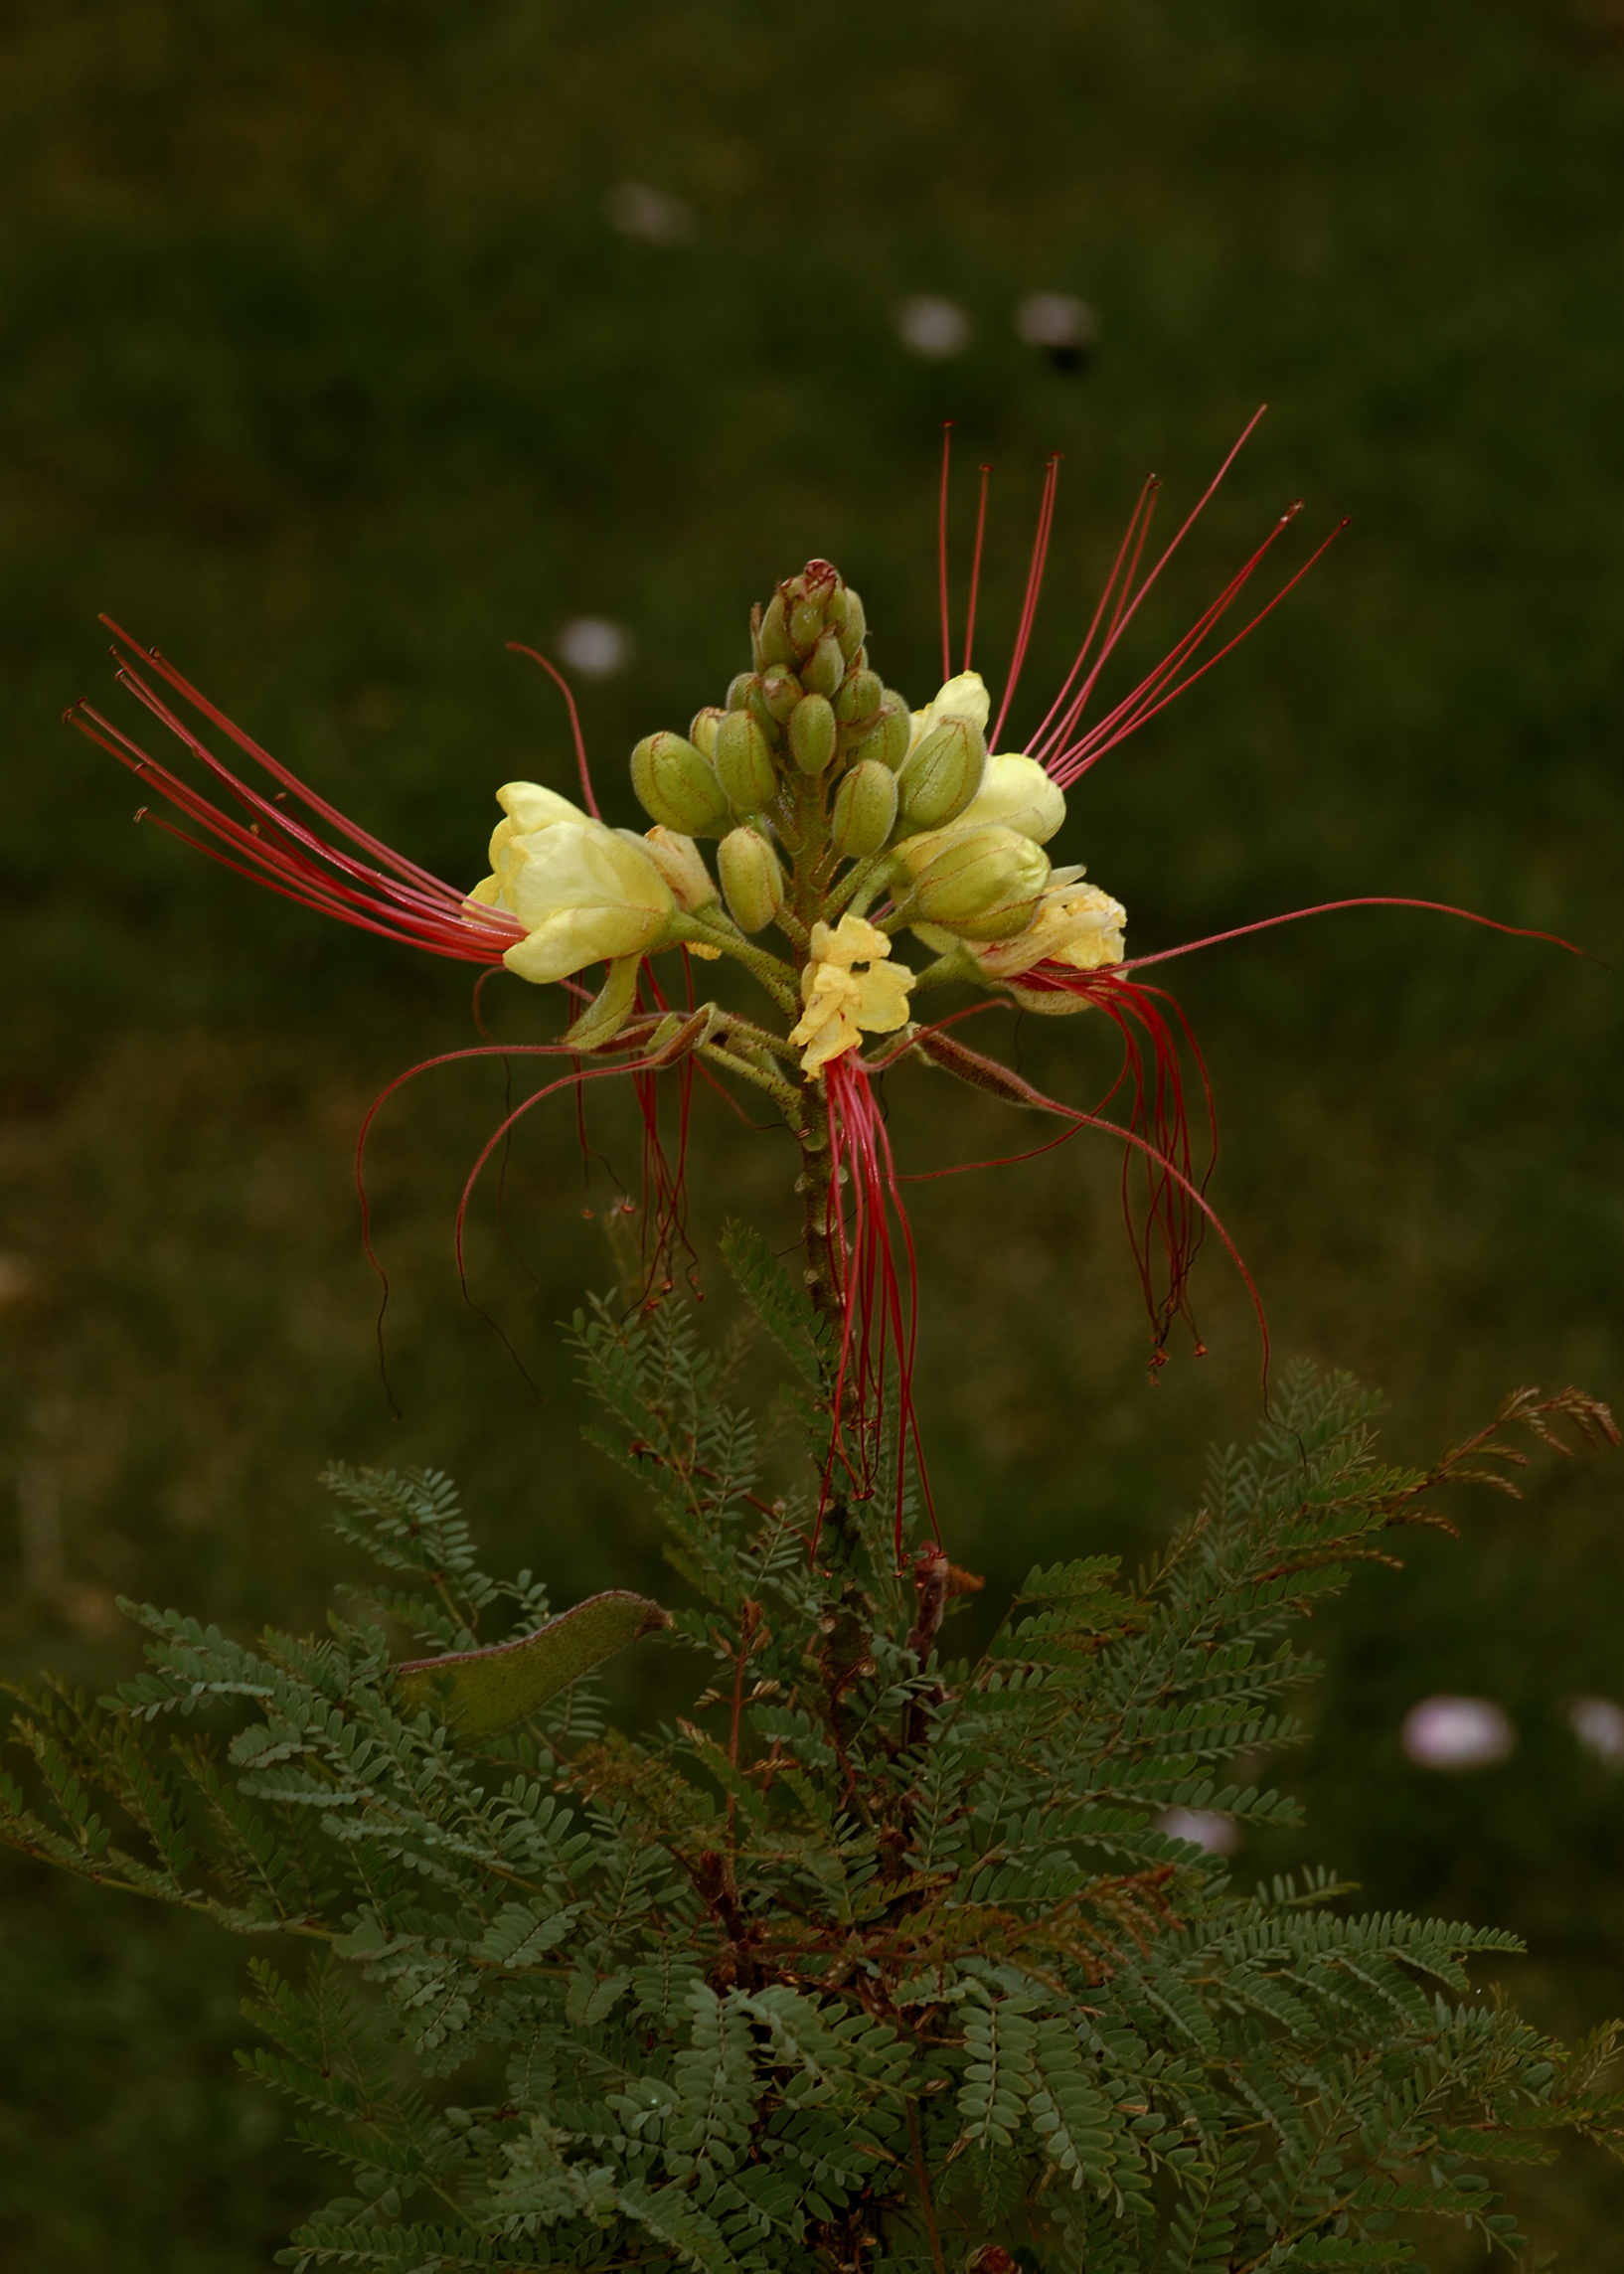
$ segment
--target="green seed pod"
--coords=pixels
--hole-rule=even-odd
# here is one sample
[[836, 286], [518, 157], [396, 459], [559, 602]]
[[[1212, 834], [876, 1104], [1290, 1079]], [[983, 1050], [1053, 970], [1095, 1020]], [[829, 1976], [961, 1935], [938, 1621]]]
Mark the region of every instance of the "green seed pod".
[[805, 695], [789, 718], [788, 728], [789, 747], [798, 767], [808, 775], [822, 774], [831, 763], [836, 751], [837, 728], [834, 712], [827, 698], [821, 692]]
[[711, 763], [694, 744], [673, 732], [663, 731], [642, 739], [633, 750], [630, 765], [633, 788], [641, 804], [657, 824], [688, 835], [715, 834], [729, 821], [729, 803]]
[[713, 705], [697, 712], [690, 726], [689, 738], [707, 758], [714, 758], [717, 732], [721, 721], [729, 715], [726, 711]]
[[832, 632], [826, 632], [818, 641], [812, 653], [800, 667], [801, 682], [808, 691], [832, 698], [840, 687], [846, 668], [838, 637]]
[[953, 835], [915, 876], [910, 899], [921, 918], [967, 937], [988, 938], [1009, 936], [1024, 928], [1051, 872], [1048, 857], [1039, 846], [1016, 831], [990, 826]]
[[844, 726], [864, 728], [871, 724], [879, 714], [885, 690], [878, 675], [866, 669], [850, 670], [835, 699], [834, 705], [836, 718]]
[[730, 912], [740, 929], [749, 934], [764, 928], [783, 904], [785, 889], [783, 874], [774, 850], [763, 835], [751, 827], [738, 827], [723, 838], [718, 853], [718, 869]]
[[844, 613], [838, 613], [833, 606], [830, 611], [830, 624], [838, 630], [843, 657], [850, 664], [856, 657], [866, 638], [866, 613], [862, 599], [853, 587], [843, 586]]
[[761, 683], [761, 697], [767, 711], [774, 721], [782, 726], [803, 698], [804, 689], [793, 671], [782, 665], [773, 665], [763, 676]]
[[715, 770], [731, 807], [739, 813], [756, 813], [773, 799], [777, 785], [770, 746], [759, 722], [747, 710], [727, 713], [716, 732]]
[[776, 664], [793, 666], [798, 659], [797, 651], [790, 637], [784, 589], [780, 588], [768, 604], [761, 618], [756, 642], [761, 656], [763, 668]]
[[896, 778], [883, 762], [870, 759], [851, 768], [842, 779], [835, 801], [831, 824], [831, 838], [840, 852], [854, 858], [865, 858], [883, 849], [894, 825], [897, 808]]
[[912, 827], [929, 830], [941, 828], [964, 810], [978, 790], [986, 762], [986, 745], [980, 731], [963, 718], [948, 718], [921, 740], [899, 769], [899, 793], [904, 817]]

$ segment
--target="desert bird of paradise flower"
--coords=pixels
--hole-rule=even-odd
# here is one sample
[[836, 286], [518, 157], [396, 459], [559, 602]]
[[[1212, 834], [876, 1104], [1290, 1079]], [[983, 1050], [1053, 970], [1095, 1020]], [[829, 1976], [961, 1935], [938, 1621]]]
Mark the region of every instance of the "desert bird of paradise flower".
[[[573, 1017], [555, 1044], [482, 1046], [434, 1059], [531, 1055], [565, 1064], [495, 1130], [472, 1169], [457, 1215], [457, 1240], [477, 1178], [518, 1117], [555, 1092], [624, 1075], [634, 1082], [648, 1135], [650, 1290], [657, 1297], [682, 1220], [682, 1153], [695, 1074], [764, 1093], [800, 1148], [805, 1285], [826, 1330], [831, 1423], [822, 1500], [893, 1493], [898, 1555], [910, 1474], [930, 1501], [911, 1392], [916, 1327], [911, 1236], [875, 1083], [888, 1067], [922, 1064], [1121, 1145], [1126, 1220], [1159, 1361], [1175, 1320], [1191, 1325], [1190, 1270], [1204, 1230], [1213, 1226], [1246, 1274], [1205, 1194], [1212, 1157], [1212, 1101], [1198, 1048], [1176, 1004], [1144, 973], [1173, 956], [1334, 907], [1402, 904], [1484, 919], [1437, 902], [1377, 894], [1295, 910], [1180, 947], [1130, 956], [1125, 906], [1077, 865], [1054, 866], [1046, 849], [1066, 819], [1067, 795], [1095, 763], [1218, 663], [1306, 573], [1323, 545], [1236, 630], [1229, 614], [1298, 511], [1291, 506], [1156, 668], [1095, 717], [1097, 683], [1166, 566], [1256, 422], [1254, 417], [1169, 544], [1149, 554], [1156, 483], [1143, 490], [1066, 678], [1022, 748], [1003, 747], [1043, 588], [1056, 500], [1057, 460], [1047, 470], [1021, 613], [997, 708], [972, 658], [986, 493], [983, 479], [962, 650], [955, 660], [948, 603], [946, 449], [941, 512], [942, 686], [916, 709], [873, 668], [865, 603], [829, 561], [814, 559], [752, 610], [748, 665], [687, 731], [652, 732], [631, 751], [631, 784], [652, 825], [640, 835], [601, 818], [568, 686], [543, 656], [568, 703], [579, 772], [579, 803], [531, 780], [500, 784], [487, 874], [468, 890], [442, 882], [348, 819], [255, 742], [157, 653], [118, 633], [118, 679], [198, 761], [202, 783], [155, 758], [87, 703], [68, 714], [171, 810], [147, 816], [251, 880], [322, 913], [429, 952], [566, 989]], [[980, 1006], [999, 1000], [1046, 1017], [1097, 1010], [1113, 1022], [1123, 1044], [1122, 1069], [1103, 1100], [1086, 1110], [1051, 1098], [952, 1031]], [[750, 1015], [697, 997], [696, 977], [721, 957], [744, 967], [762, 999]], [[658, 1083], [680, 1089], [676, 1160], [661, 1140]], [[222, 735], [246, 764], [241, 773], [203, 735]]]

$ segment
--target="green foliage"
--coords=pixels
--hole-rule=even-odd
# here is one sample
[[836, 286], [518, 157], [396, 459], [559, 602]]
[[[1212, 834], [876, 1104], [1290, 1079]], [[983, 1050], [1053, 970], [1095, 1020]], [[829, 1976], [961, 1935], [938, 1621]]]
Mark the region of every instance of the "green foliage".
[[[1231, 1764], [1293, 1737], [1284, 1702], [1312, 1670], [1289, 1632], [1397, 1527], [1437, 1521], [1422, 1496], [1517, 1456], [1506, 1431], [1598, 1420], [1582, 1397], [1510, 1399], [1491, 1427], [1423, 1473], [1377, 1463], [1367, 1398], [1343, 1379], [1293, 1374], [1256, 1445], [1214, 1459], [1206, 1500], [1153, 1568], [1130, 1583], [1102, 1557], [1034, 1570], [985, 1651], [953, 1662], [938, 1653], [946, 1558], [928, 1543], [898, 1571], [884, 1511], [816, 1508], [811, 1494], [763, 1497], [754, 1422], [729, 1399], [738, 1338], [719, 1357], [675, 1302], [627, 1323], [601, 1305], [573, 1328], [587, 1382], [610, 1423], [591, 1433], [653, 1490], [686, 1590], [669, 1637], [704, 1666], [691, 1713], [641, 1738], [604, 1730], [579, 1682], [507, 1736], [479, 1735], [395, 1675], [386, 1622], [455, 1659], [505, 1592], [529, 1625], [542, 1598], [528, 1576], [504, 1589], [482, 1573], [444, 1478], [334, 1471], [342, 1537], [372, 1553], [385, 1582], [319, 1639], [266, 1634], [256, 1649], [148, 1606], [148, 1670], [100, 1704], [49, 1687], [17, 1720], [38, 1789], [3, 1788], [12, 1844], [100, 1881], [321, 1944], [301, 1982], [254, 1961], [250, 2072], [298, 2104], [297, 2137], [350, 2180], [283, 2257], [292, 2266], [916, 2270], [1021, 2247], [1046, 2267], [1167, 2274], [1393, 2267], [1411, 2255], [1385, 2228], [1420, 2208], [1517, 2242], [1479, 2163], [1543, 2157], [1558, 2127], [1624, 2143], [1624, 2099], [1601, 2088], [1612, 2032], [1568, 2052], [1470, 1988], [1468, 1959], [1517, 1947], [1504, 1932], [1340, 1909], [1328, 1875], [1238, 1892], [1215, 1859], [1157, 1826], [1171, 1807], [1276, 1820], [1284, 1804]], [[814, 1380], [819, 1340], [797, 1292], [748, 1239], [732, 1241], [734, 1269]]]

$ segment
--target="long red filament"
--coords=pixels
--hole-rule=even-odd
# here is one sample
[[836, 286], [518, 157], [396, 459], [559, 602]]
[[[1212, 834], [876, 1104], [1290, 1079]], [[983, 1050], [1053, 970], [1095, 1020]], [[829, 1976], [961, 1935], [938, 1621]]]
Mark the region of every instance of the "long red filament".
[[[917, 1263], [890, 1142], [873, 1096], [868, 1070], [853, 1053], [831, 1062], [826, 1073], [832, 1172], [826, 1232], [839, 1272], [843, 1319], [833, 1386], [831, 1435], [825, 1463], [819, 1520], [834, 1494], [834, 1469], [843, 1468], [854, 1498], [871, 1499], [877, 1489], [890, 1380], [895, 1381], [893, 1537], [898, 1562], [902, 1557], [908, 1464], [911, 1459], [933, 1530], [935, 1519], [912, 1393], [917, 1328]], [[893, 1220], [905, 1248], [905, 1291], [893, 1248]], [[850, 1179], [849, 1211], [842, 1177]]]
[[947, 533], [952, 419], [943, 421], [943, 441], [938, 513], [938, 573], [943, 683], [952, 676], [950, 648], [951, 642]]
[[989, 748], [996, 750], [1018, 686], [1036, 618], [1055, 513], [1060, 456], [1056, 453], [1048, 461], [1023, 605], [1001, 706], [989, 741]]
[[969, 592], [962, 670], [968, 674], [972, 666], [972, 654], [981, 568], [991, 466], [983, 463], [979, 469], [980, 480], [977, 518]]
[[546, 656], [523, 642], [511, 641], [507, 643], [510, 651], [523, 654], [535, 661], [548, 673], [563, 694], [568, 707], [583, 801], [587, 811], [594, 818], [601, 818], [590, 777], [584, 739], [572, 691], [562, 674]]

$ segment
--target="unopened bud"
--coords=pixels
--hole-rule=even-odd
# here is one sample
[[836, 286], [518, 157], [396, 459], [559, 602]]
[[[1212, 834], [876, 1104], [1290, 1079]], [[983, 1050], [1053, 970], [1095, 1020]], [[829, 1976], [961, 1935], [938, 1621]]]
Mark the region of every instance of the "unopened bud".
[[846, 667], [838, 636], [832, 632], [826, 632], [818, 641], [812, 653], [800, 667], [800, 681], [808, 691], [832, 698], [841, 686]]
[[723, 838], [718, 853], [718, 866], [730, 913], [742, 931], [753, 934], [769, 923], [784, 901], [784, 877], [773, 848], [759, 832], [749, 827], [738, 827]]
[[890, 838], [897, 814], [897, 779], [882, 761], [867, 760], [852, 767], [843, 778], [835, 801], [831, 824], [831, 836], [839, 852], [854, 858], [865, 858], [881, 850]]
[[911, 902], [925, 922], [940, 924], [964, 937], [993, 938], [1010, 936], [1024, 927], [1051, 873], [1047, 855], [1032, 840], [1011, 829], [988, 827], [952, 834], [915, 875]]
[[862, 599], [854, 588], [846, 586], [842, 588], [844, 612], [839, 614], [835, 605], [830, 608], [830, 622], [837, 629], [844, 658], [849, 663], [855, 658], [866, 637], [866, 613]]
[[797, 650], [801, 654], [818, 643], [836, 603], [836, 595], [841, 591], [841, 579], [833, 565], [819, 558], [809, 562], [801, 575], [791, 580], [788, 590], [788, 632]]
[[788, 727], [789, 745], [797, 766], [808, 775], [817, 775], [826, 770], [835, 755], [837, 732], [835, 714], [824, 694], [813, 693], [805, 696], [790, 716]]
[[800, 681], [788, 666], [774, 665], [764, 673], [761, 683], [761, 698], [774, 722], [783, 725], [802, 698], [804, 690]]
[[774, 595], [762, 615], [756, 638], [763, 668], [775, 664], [794, 665], [798, 658], [797, 650], [790, 636], [785, 598], [781, 587]]
[[872, 722], [879, 714], [885, 691], [879, 675], [865, 668], [849, 672], [835, 700], [835, 715], [842, 725], [861, 728]]
[[1014, 829], [1040, 843], [1046, 843], [1060, 828], [1065, 816], [1064, 795], [1038, 761], [1024, 754], [1004, 753], [988, 758], [977, 794], [959, 818], [962, 826], [995, 825]]
[[892, 690], [886, 690], [878, 722], [871, 731], [850, 753], [854, 762], [877, 760], [884, 763], [893, 772], [899, 769], [907, 754], [911, 733], [911, 721], [905, 700]]
[[747, 711], [735, 711], [726, 714], [716, 731], [714, 764], [724, 791], [735, 812], [754, 813], [770, 802], [776, 792], [776, 778], [767, 737], [756, 718]]
[[690, 725], [689, 738], [705, 757], [714, 760], [717, 732], [721, 722], [729, 714], [719, 707], [710, 706], [698, 711]]
[[679, 907], [686, 912], [694, 912], [717, 901], [718, 891], [693, 838], [656, 825], [640, 840], [673, 893]]
[[979, 789], [987, 755], [981, 731], [965, 718], [948, 718], [923, 737], [899, 770], [899, 790], [902, 812], [910, 825], [927, 830], [941, 828], [962, 812]]
[[642, 739], [633, 750], [630, 770], [635, 795], [654, 821], [665, 827], [690, 834], [715, 832], [729, 819], [728, 801], [711, 763], [694, 744], [673, 732], [663, 731]]

